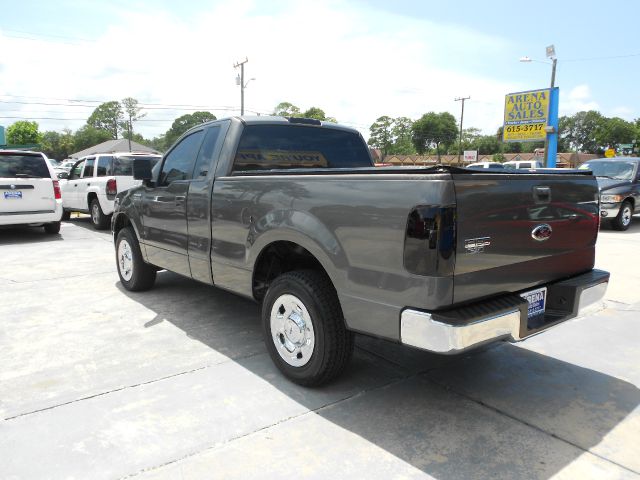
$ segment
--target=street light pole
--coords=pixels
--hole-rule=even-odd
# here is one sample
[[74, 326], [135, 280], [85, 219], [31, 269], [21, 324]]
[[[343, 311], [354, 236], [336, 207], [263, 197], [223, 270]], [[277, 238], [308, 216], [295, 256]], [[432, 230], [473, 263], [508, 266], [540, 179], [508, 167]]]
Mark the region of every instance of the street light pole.
[[[545, 168], [550, 166], [555, 167], [555, 154], [552, 160], [550, 141], [550, 135], [555, 135], [553, 142], [553, 148], [557, 150], [557, 130], [558, 126], [557, 117], [557, 106], [558, 99], [555, 90], [555, 79], [556, 75], [557, 59], [554, 45], [550, 45], [546, 49], [547, 58], [550, 58], [552, 67], [550, 87], [549, 93], [550, 97], [550, 108], [548, 121], [554, 123], [554, 125], [548, 125], [554, 128], [551, 132], [546, 134], [544, 150], [545, 154], [544, 161]], [[520, 58], [520, 62], [528, 63], [532, 62], [549, 63], [544, 61], [534, 60], [527, 56]], [[553, 108], [553, 116], [551, 111]]]
[[244, 82], [244, 64], [248, 62], [248, 58], [246, 57], [245, 56], [245, 60], [241, 62], [236, 63], [233, 68], [237, 68], [240, 67], [240, 71], [241, 71], [239, 80], [239, 84], [241, 89], [241, 116], [244, 115], [244, 89], [246, 86]]
[[462, 140], [463, 126], [464, 106], [465, 100], [466, 100], [470, 99], [470, 95], [466, 97], [457, 97], [453, 100], [456, 101], [461, 101], [461, 112], [460, 123], [459, 142], [458, 157], [457, 162], [459, 166], [460, 164], [460, 160], [462, 149]]

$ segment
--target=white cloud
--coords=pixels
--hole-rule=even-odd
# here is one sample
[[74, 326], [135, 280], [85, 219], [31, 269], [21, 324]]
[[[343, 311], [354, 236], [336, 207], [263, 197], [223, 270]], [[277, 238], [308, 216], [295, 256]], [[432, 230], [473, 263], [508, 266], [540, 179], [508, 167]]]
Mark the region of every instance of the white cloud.
[[560, 94], [560, 115], [571, 115], [581, 111], [595, 110], [599, 110], [599, 105], [593, 98], [589, 86], [585, 84], [581, 84], [576, 86], [569, 91], [565, 98], [562, 92]]
[[[332, 2], [284, 2], [276, 14], [266, 14], [251, 1], [243, 0], [214, 6], [188, 22], [161, 10], [121, 11], [119, 23], [111, 24], [96, 41], [64, 43], [18, 39], [0, 35], [3, 67], [0, 71], [0, 94], [77, 99], [119, 99], [130, 96], [148, 103], [208, 105], [218, 107], [212, 111], [219, 117], [239, 113], [239, 88], [235, 85], [233, 64], [247, 55], [246, 78], [257, 77], [246, 90], [246, 109], [269, 113], [278, 102], [289, 101], [304, 109], [317, 105], [342, 122], [354, 125], [366, 134], [371, 123], [380, 115], [418, 117], [428, 111], [450, 111], [458, 118], [460, 104], [453, 101], [454, 97], [471, 95], [465, 110], [465, 125], [478, 127], [491, 134], [501, 123], [504, 93], [527, 88], [499, 79], [483, 77], [465, 68], [464, 56], [470, 57], [480, 52], [502, 52], [507, 46], [501, 39], [479, 32]], [[1, 110], [20, 110], [16, 115], [87, 118], [92, 108], [33, 105], [1, 104]], [[167, 131], [174, 118], [187, 112], [148, 109], [146, 120], [167, 119], [163, 122], [141, 122], [135, 127], [147, 137]], [[583, 109], [582, 105], [597, 105], [588, 99], [588, 86], [578, 86], [569, 96], [570, 109]], [[84, 121], [55, 122], [40, 120], [41, 129], [79, 128]]]

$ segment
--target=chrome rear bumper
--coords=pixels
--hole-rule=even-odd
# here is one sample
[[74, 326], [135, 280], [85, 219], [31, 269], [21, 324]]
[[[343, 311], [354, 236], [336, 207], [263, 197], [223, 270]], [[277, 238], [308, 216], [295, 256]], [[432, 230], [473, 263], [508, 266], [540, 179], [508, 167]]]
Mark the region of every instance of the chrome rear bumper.
[[[516, 296], [512, 297], [513, 306], [505, 309], [503, 301], [499, 313], [486, 313], [470, 319], [468, 313], [460, 311], [459, 319], [455, 312], [448, 312], [445, 318], [438, 312], [426, 312], [407, 308], [402, 312], [400, 322], [401, 343], [436, 353], [454, 354], [498, 340], [518, 341], [570, 319], [597, 309], [605, 295], [609, 277], [608, 273], [595, 270], [589, 273], [549, 286], [549, 295], [563, 296], [556, 300], [556, 304], [566, 304], [569, 297], [572, 302], [562, 311], [556, 310], [542, 328], [531, 329], [527, 328], [526, 301], [521, 300]], [[547, 304], [553, 304], [553, 299], [548, 298]], [[482, 309], [490, 311], [491, 307]]]

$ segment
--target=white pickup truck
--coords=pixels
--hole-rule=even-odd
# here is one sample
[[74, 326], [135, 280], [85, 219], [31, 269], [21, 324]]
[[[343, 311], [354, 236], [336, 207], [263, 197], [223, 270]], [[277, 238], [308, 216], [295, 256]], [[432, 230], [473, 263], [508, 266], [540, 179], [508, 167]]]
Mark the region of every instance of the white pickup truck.
[[161, 160], [161, 155], [147, 153], [125, 152], [89, 155], [78, 160], [71, 169], [66, 179], [60, 180], [64, 213], [62, 219], [68, 220], [72, 212], [90, 213], [92, 223], [96, 229], [106, 229], [110, 224], [110, 217], [114, 209], [114, 200], [117, 193], [141, 184], [133, 178], [132, 164], [134, 159], [148, 159], [154, 164]]

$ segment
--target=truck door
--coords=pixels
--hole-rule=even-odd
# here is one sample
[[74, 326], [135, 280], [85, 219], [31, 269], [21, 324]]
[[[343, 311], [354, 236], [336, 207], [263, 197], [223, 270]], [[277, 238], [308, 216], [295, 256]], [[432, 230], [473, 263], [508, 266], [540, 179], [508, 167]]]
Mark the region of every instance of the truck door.
[[192, 178], [190, 182], [187, 201], [188, 241], [188, 252], [191, 274], [194, 279], [211, 284], [213, 281], [209, 258], [211, 246], [211, 200], [212, 186], [220, 150], [228, 127], [228, 123], [222, 123], [208, 128], [197, 158]]
[[188, 248], [188, 234], [186, 210], [187, 197], [195, 163], [204, 135], [204, 128], [194, 132], [183, 138], [164, 157], [156, 183], [153, 187], [146, 187], [144, 194], [144, 204], [142, 216], [143, 224], [143, 237], [150, 263], [187, 276], [191, 276], [187, 252]]

